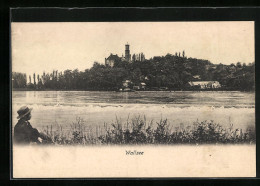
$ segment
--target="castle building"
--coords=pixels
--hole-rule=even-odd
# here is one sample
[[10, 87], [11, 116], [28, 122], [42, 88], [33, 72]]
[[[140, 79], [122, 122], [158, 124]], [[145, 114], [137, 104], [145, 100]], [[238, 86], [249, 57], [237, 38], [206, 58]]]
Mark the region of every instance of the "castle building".
[[108, 66], [113, 67], [116, 61], [125, 61], [129, 62], [136, 61], [145, 61], [145, 55], [143, 53], [135, 54], [131, 57], [130, 50], [130, 45], [127, 43], [125, 46], [125, 55], [124, 57], [122, 53], [122, 57], [119, 57], [117, 54], [113, 55], [112, 52], [108, 58], [105, 58], [105, 65]]
[[142, 61], [140, 62], [145, 61], [145, 55], [142, 53], [138, 53], [140, 54], [133, 54], [132, 59], [132, 61]]
[[105, 65], [112, 67], [114, 66], [115, 62], [115, 61], [119, 61], [120, 59], [120, 58], [117, 54], [113, 55], [112, 52], [108, 58], [105, 58]]

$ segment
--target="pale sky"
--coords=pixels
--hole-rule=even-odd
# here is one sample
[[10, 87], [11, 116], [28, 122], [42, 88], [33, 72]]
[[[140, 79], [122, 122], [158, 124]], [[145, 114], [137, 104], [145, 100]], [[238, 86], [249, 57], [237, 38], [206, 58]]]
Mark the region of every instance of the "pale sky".
[[67, 69], [73, 70], [77, 68], [81, 71], [91, 67], [94, 61], [96, 61], [104, 64], [104, 59], [112, 53], [121, 56], [124, 52], [126, 43], [130, 43], [130, 54], [143, 52], [148, 59], [154, 56], [162, 56], [168, 53], [174, 54], [185, 50], [186, 56], [201, 59], [206, 59], [216, 64], [221, 63], [228, 64], [240, 62], [249, 64], [254, 61], [255, 52], [254, 47], [254, 22], [241, 22], [235, 22], [80, 22], [29, 23], [11, 23], [12, 35], [12, 71], [27, 73], [27, 76], [34, 73], [51, 72], [54, 70], [63, 71]]

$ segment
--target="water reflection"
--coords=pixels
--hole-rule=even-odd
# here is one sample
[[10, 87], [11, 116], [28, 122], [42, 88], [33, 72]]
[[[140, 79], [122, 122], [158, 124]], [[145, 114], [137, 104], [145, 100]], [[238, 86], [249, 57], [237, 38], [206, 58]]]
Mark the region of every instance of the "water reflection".
[[255, 94], [248, 92], [104, 92], [76, 91], [14, 91], [12, 95], [13, 97], [13, 103], [18, 104], [22, 104], [53, 105], [60, 104], [64, 105], [68, 104], [77, 105], [82, 105], [92, 103], [106, 103], [117, 104], [121, 103], [134, 104], [165, 104], [177, 106], [179, 105], [196, 106], [200, 106], [205, 105], [209, 106], [240, 107], [254, 107], [255, 103]]

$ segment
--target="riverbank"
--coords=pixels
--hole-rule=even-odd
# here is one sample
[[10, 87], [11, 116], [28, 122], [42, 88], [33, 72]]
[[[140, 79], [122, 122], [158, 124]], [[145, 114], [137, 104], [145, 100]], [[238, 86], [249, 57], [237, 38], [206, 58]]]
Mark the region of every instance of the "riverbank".
[[195, 121], [192, 126], [185, 126], [181, 124], [173, 129], [168, 123], [167, 119], [163, 120], [162, 119], [158, 122], [153, 123], [153, 121], [147, 122], [145, 116], [143, 119], [139, 116], [128, 120], [124, 123], [117, 119], [115, 122], [108, 124], [105, 123], [103, 127], [86, 128], [83, 121], [79, 118], [71, 124], [69, 129], [65, 129], [60, 125], [56, 125], [56, 129], [52, 125], [44, 127], [43, 132], [53, 140], [53, 144], [64, 145], [117, 145], [131, 145], [160, 144], [164, 145], [179, 144], [249, 144], [255, 143], [255, 127], [249, 127], [244, 131], [238, 128], [234, 128], [232, 123], [227, 129], [221, 125], [216, 123], [213, 121]]

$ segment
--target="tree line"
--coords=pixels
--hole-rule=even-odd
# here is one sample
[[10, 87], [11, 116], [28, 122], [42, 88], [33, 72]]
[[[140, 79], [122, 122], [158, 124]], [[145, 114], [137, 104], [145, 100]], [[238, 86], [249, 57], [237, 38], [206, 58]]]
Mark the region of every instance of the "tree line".
[[78, 69], [70, 70], [69, 69], [62, 72], [54, 71], [50, 73], [44, 73], [40, 76], [33, 73], [33, 77], [29, 76], [29, 81], [27, 84], [27, 78], [25, 74], [14, 72], [12, 74], [12, 81], [13, 88], [19, 89], [19, 88], [43, 90], [117, 90], [122, 86], [122, 82], [129, 79], [133, 85], [138, 85], [142, 82], [146, 84], [148, 90], [154, 87], [167, 87], [171, 90], [185, 90], [188, 82], [191, 81], [219, 81], [223, 90], [233, 90], [250, 91], [255, 89], [255, 64], [254, 62], [247, 65], [244, 63], [237, 62], [236, 64], [227, 65], [221, 64], [213, 64], [207, 60], [185, 57], [185, 54], [181, 55], [176, 53], [175, 55], [170, 54], [154, 57], [150, 59], [142, 61], [134, 61], [130, 63], [126, 61], [116, 60], [113, 67], [107, 66], [96, 61], [91, 68], [84, 71], [79, 71]]

